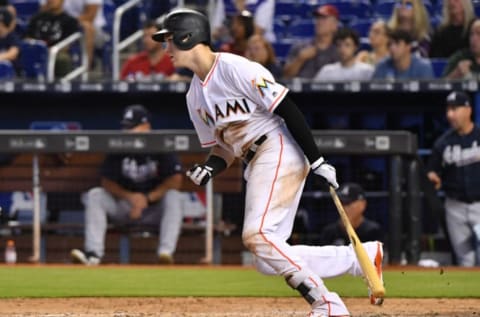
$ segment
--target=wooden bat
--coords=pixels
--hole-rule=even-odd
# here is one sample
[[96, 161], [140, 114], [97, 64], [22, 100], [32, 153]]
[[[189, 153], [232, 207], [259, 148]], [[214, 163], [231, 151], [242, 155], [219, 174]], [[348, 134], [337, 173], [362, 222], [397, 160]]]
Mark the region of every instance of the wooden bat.
[[330, 185], [330, 193], [336, 206], [346, 230], [364, 275], [366, 281], [370, 290], [375, 297], [379, 298], [383, 298], [386, 292], [383, 284], [378, 275], [374, 266], [351, 224], [349, 220], [341, 202], [334, 188]]

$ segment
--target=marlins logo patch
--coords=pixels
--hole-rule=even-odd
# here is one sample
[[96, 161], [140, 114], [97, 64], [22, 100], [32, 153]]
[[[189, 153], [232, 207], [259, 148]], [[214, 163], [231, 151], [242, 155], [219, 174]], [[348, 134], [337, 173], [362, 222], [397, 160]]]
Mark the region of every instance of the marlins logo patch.
[[[269, 80], [264, 78], [262, 78], [257, 81], [254, 79], [253, 78], [252, 83], [253, 87], [257, 89], [262, 97], [266, 96], [265, 95], [264, 90], [268, 90], [270, 87], [271, 86], [275, 84], [275, 82]], [[273, 93], [276, 94], [276, 92]]]

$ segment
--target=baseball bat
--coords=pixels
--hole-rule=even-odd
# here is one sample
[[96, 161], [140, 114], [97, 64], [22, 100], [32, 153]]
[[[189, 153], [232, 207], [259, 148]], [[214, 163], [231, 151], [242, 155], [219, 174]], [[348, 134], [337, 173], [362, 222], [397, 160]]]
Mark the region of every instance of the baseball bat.
[[357, 235], [349, 220], [341, 202], [334, 188], [330, 185], [330, 193], [336, 206], [347, 233], [356, 255], [362, 270], [364, 274], [365, 279], [373, 295], [378, 298], [383, 298], [386, 292], [382, 282], [381, 281], [372, 262], [369, 258], [367, 253]]

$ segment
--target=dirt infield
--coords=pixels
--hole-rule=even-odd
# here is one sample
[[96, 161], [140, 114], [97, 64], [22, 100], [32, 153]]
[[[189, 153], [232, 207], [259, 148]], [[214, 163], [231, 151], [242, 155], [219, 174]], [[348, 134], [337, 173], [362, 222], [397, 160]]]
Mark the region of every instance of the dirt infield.
[[[189, 297], [187, 298], [80, 298], [58, 299], [6, 299], [0, 300], [0, 316], [11, 317], [101, 317], [149, 317], [153, 316], [170, 317], [300, 317], [306, 317], [308, 307], [302, 298], [207, 298]], [[370, 306], [366, 298], [346, 298], [345, 301], [353, 316], [362, 317], [385, 317], [389, 316], [402, 317], [433, 316], [437, 317], [448, 316], [469, 316], [476, 317], [480, 316], [480, 299], [408, 299], [388, 298], [382, 307]]]

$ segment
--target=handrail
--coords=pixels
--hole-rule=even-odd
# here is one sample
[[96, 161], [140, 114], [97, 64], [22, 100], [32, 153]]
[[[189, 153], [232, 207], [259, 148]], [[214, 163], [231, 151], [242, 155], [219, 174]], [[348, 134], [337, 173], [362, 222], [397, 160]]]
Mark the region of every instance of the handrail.
[[84, 37], [82, 32], [76, 32], [54, 45], [49, 48], [49, 55], [47, 65], [47, 82], [53, 82], [55, 78], [55, 64], [57, 56], [60, 51], [74, 42], [78, 40], [81, 45], [81, 64], [59, 80], [64, 81], [69, 81], [77, 76], [82, 75], [82, 80], [86, 81], [88, 78], [88, 57], [86, 51], [86, 47]]
[[140, 3], [141, 3], [141, 0], [131, 0], [119, 6], [116, 10], [114, 14], [113, 31], [112, 56], [112, 80], [119, 80], [120, 66], [120, 51], [129, 45], [137, 40], [142, 37], [144, 31], [140, 30], [135, 32], [122, 41], [120, 41], [120, 29], [121, 19], [125, 12], [129, 10]]

